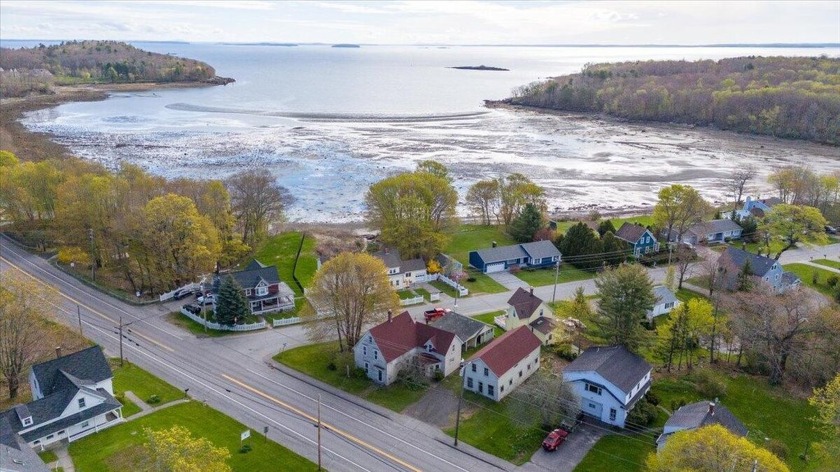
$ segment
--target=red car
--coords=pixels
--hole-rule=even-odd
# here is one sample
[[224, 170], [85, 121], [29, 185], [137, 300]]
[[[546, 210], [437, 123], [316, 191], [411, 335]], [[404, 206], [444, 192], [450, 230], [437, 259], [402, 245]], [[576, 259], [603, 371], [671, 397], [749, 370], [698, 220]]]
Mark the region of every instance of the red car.
[[424, 311], [424, 315], [426, 323], [434, 321], [452, 311], [450, 309], [438, 308], [433, 308], [435, 309]]
[[542, 444], [543, 449], [550, 452], [556, 450], [558, 446], [562, 444], [565, 440], [569, 433], [565, 430], [559, 428], [552, 431], [545, 439]]

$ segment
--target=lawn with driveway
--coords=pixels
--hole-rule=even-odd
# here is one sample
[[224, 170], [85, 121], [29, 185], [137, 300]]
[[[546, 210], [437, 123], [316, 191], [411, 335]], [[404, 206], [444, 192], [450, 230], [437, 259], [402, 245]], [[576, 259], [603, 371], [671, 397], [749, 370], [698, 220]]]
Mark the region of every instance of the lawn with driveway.
[[813, 263], [840, 270], [840, 261], [835, 261], [827, 259], [817, 259], [810, 262], [814, 262]]
[[831, 297], [834, 293], [834, 288], [828, 284], [828, 279], [832, 277], [836, 279], [840, 274], [806, 264], [799, 263], [783, 264], [783, 269], [794, 274], [800, 278], [802, 284], [811, 288], [827, 296]]
[[562, 263], [559, 272], [555, 270], [555, 267], [551, 267], [535, 269], [523, 269], [514, 274], [517, 277], [533, 287], [550, 285], [554, 285], [556, 275], [558, 284], [591, 279], [595, 278], [596, 274], [595, 272], [583, 270], [566, 263]]
[[[139, 367], [129, 362], [124, 362], [123, 366], [119, 366], [119, 359], [109, 359], [113, 373], [113, 386], [115, 393], [132, 392], [142, 400], [154, 407], [185, 397], [184, 391], [179, 389], [156, 377]], [[149, 401], [153, 396], [157, 397], [157, 401]], [[124, 416], [127, 416], [124, 409]]]
[[442, 252], [454, 258], [463, 264], [465, 271], [476, 281], [470, 282], [466, 279], [460, 282], [473, 293], [500, 293], [506, 291], [506, 288], [488, 276], [474, 269], [469, 268], [469, 251], [493, 247], [491, 242], [495, 241], [500, 246], [515, 244], [514, 240], [505, 231], [503, 226], [495, 225], [487, 226], [481, 225], [465, 224], [457, 227], [448, 234], [451, 238], [450, 242]]

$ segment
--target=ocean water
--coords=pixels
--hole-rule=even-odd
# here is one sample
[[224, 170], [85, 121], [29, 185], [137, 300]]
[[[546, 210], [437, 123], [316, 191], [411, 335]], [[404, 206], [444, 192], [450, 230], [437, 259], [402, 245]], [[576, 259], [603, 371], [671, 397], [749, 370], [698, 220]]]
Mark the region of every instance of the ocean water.
[[[23, 121], [29, 129], [51, 133], [81, 156], [113, 166], [130, 161], [160, 175], [219, 179], [245, 168], [259, 168], [269, 172], [297, 198], [288, 211], [291, 221], [351, 221], [363, 219], [363, 196], [369, 184], [400, 171], [413, 169], [420, 159], [437, 159], [448, 166], [462, 195], [477, 180], [512, 172], [524, 172], [547, 190], [550, 208], [558, 212], [589, 209], [626, 210], [651, 206], [660, 187], [679, 182], [696, 186], [713, 202], [726, 198], [720, 182], [735, 168], [753, 161], [765, 175], [782, 164], [807, 161], [817, 170], [840, 170], [839, 148], [683, 127], [633, 125], [596, 117], [560, 116], [483, 108], [483, 100], [506, 98], [515, 87], [553, 76], [579, 71], [585, 63], [655, 59], [713, 59], [744, 55], [840, 55], [838, 49], [704, 48], [472, 47], [374, 46], [350, 49], [313, 46], [287, 47], [165, 43], [135, 43], [139, 48], [203, 60], [215, 67], [219, 75], [237, 79], [228, 86], [113, 94], [102, 102], [72, 103], [28, 114]], [[483, 65], [507, 68], [508, 72], [456, 70], [452, 66]], [[769, 193], [767, 185], [756, 185], [755, 193]], [[16, 42], [4, 41], [3, 47], [17, 47]]]

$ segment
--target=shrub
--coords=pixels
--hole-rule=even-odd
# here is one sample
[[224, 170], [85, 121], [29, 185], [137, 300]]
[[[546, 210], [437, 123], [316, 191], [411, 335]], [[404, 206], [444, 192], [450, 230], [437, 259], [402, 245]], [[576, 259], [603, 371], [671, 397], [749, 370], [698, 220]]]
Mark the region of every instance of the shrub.
[[337, 369], [335, 362], [331, 362], [327, 365], [327, 369], [331, 371], [336, 371]]
[[442, 381], [444, 379], [444, 375], [443, 371], [439, 370], [438, 370], [434, 372], [433, 379], [438, 382]]
[[472, 276], [471, 276], [466, 279], [467, 282], [476, 282], [476, 278]]
[[829, 275], [831, 276], [827, 277], [826, 282], [828, 286], [833, 288], [837, 286], [837, 285], [840, 280], [837, 275]]
[[672, 400], [670, 405], [671, 407], [672, 412], [678, 411], [677, 410], [681, 407], [687, 405], [686, 400], [681, 398], [682, 399], [676, 400]]
[[239, 452], [244, 454], [249, 452], [253, 449], [252, 448], [249, 444], [244, 444], [239, 450]]
[[519, 273], [521, 269], [520, 268], [519, 266], [512, 266], [508, 269], [511, 274], [515, 274]]
[[818, 285], [820, 277], [819, 276], [819, 272], [816, 270], [815, 269], [812, 273], [812, 282], [814, 285]]
[[151, 404], [156, 404], [160, 403], [161, 399], [160, 398], [157, 394], [152, 394], [146, 401], [146, 403]]
[[628, 413], [627, 418], [628, 427], [644, 427], [649, 425], [656, 419], [657, 413], [657, 408], [644, 397], [638, 401], [633, 409]]
[[772, 439], [767, 442], [766, 448], [780, 459], [784, 461], [787, 459], [789, 453], [789, 449], [787, 445], [777, 439]]
[[71, 247], [63, 247], [58, 250], [57, 259], [60, 264], [68, 265], [72, 262], [85, 266], [90, 265], [90, 258], [89, 254], [80, 248], [75, 246]]
[[707, 369], [696, 370], [693, 376], [693, 380], [697, 389], [697, 391], [707, 399], [719, 398], [726, 395], [726, 384], [711, 371]]
[[367, 379], [368, 377], [367, 373], [364, 368], [359, 367], [355, 367], [357, 368], [352, 369], [351, 374], [353, 378], [359, 379], [364, 380], [362, 379]]
[[570, 345], [562, 344], [563, 345], [558, 345], [555, 349], [556, 354], [561, 358], [570, 362], [575, 360], [578, 356], [572, 349]]
[[650, 391], [645, 395], [646, 400], [650, 403], [655, 406], [659, 405], [661, 401], [657, 395]]

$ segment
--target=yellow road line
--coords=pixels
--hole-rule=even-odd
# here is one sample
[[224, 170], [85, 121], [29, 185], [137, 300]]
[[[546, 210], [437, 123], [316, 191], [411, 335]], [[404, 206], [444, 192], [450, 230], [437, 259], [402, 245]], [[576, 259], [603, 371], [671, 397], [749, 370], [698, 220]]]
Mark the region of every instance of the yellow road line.
[[[411, 471], [417, 472], [421, 472], [421, 470], [398, 458], [358, 438], [331, 425], [322, 421], [321, 426], [343, 437], [400, 465]], [[317, 418], [272, 396], [223, 373], [222, 377], [238, 385], [243, 388], [252, 392], [281, 406], [317, 424]]]
[[[76, 304], [114, 324], [118, 324], [119, 322], [76, 299], [67, 295], [59, 290], [56, 292], [62, 297]], [[1, 260], [10, 266], [38, 283], [45, 285], [49, 285], [42, 281], [3, 257], [0, 257]], [[162, 348], [171, 352], [175, 352], [173, 349], [157, 341], [135, 331], [131, 334], [140, 337]]]

